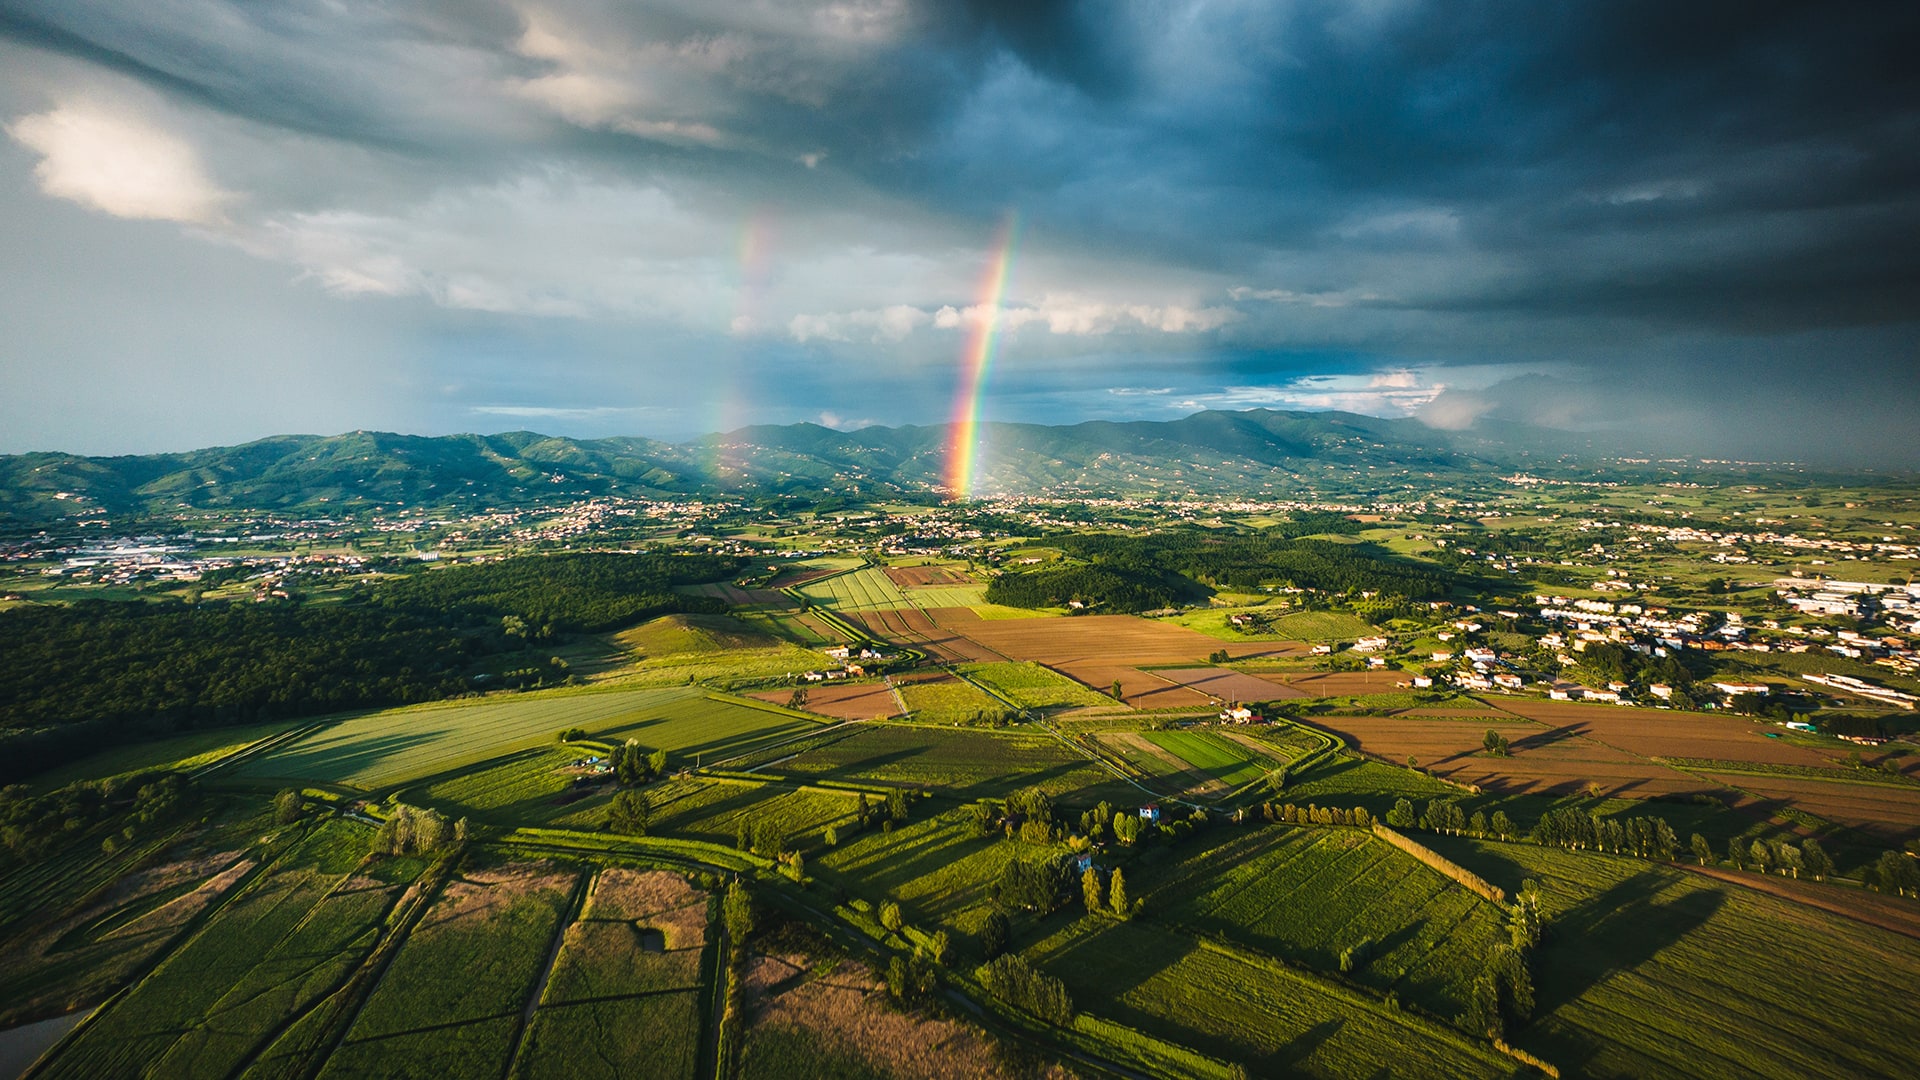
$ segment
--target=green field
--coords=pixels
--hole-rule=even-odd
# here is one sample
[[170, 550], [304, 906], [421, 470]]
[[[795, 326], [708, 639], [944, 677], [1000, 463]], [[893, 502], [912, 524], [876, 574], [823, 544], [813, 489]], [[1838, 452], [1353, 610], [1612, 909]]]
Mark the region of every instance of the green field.
[[157, 739], [120, 743], [72, 763], [33, 777], [36, 788], [53, 789], [80, 780], [100, 779], [155, 769], [191, 769], [209, 764], [254, 742], [302, 726], [299, 721], [279, 721], [269, 723], [186, 732]]
[[984, 604], [985, 585], [951, 585], [947, 586], [918, 586], [905, 589], [903, 595], [912, 605], [922, 608], [939, 608], [972, 607]]
[[409, 797], [425, 805], [438, 807], [454, 817], [470, 815], [481, 820], [507, 825], [545, 820], [561, 812], [562, 798], [573, 791], [573, 777], [561, 771], [571, 762], [592, 751], [576, 746], [563, 746], [526, 751], [495, 764], [434, 783]]
[[1378, 628], [1353, 615], [1342, 612], [1299, 612], [1280, 617], [1271, 623], [1272, 633], [1286, 639], [1317, 641], [1349, 640], [1379, 633]]
[[1144, 732], [1143, 737], [1154, 745], [1173, 754], [1193, 767], [1196, 771], [1215, 777], [1231, 789], [1260, 779], [1286, 762], [1283, 758], [1258, 754], [1242, 743], [1211, 732], [1177, 731]]
[[559, 731], [578, 726], [594, 737], [635, 738], [648, 747], [667, 749], [675, 762], [699, 754], [709, 761], [812, 729], [812, 722], [770, 707], [751, 706], [689, 688], [544, 693], [385, 711], [341, 721], [235, 768], [235, 775], [257, 779], [326, 782], [369, 790], [447, 773], [517, 752], [551, 745]]
[[867, 567], [801, 586], [799, 592], [814, 603], [843, 612], [858, 612], [916, 607], [880, 568]]
[[790, 776], [866, 782], [927, 789], [958, 799], [1001, 798], [1024, 787], [1037, 786], [1059, 798], [1090, 806], [1101, 800], [1138, 800], [1140, 793], [1049, 735], [1025, 731], [996, 731], [970, 728], [948, 729], [902, 724], [867, 724], [851, 736], [780, 763], [768, 771]]
[[506, 1069], [513, 1053], [521, 1009], [534, 993], [575, 875], [522, 865], [511, 876], [496, 872], [480, 879], [452, 881], [404, 943], [322, 1072], [322, 1077], [497, 1075]]
[[873, 901], [891, 899], [900, 903], [908, 922], [924, 929], [946, 927], [967, 950], [975, 949], [975, 936], [990, 908], [988, 888], [1007, 862], [1017, 859], [1040, 862], [1058, 851], [1054, 845], [1035, 845], [976, 835], [967, 811], [951, 810], [932, 817], [918, 818], [887, 833], [873, 829], [822, 853], [812, 862], [816, 872]]
[[960, 665], [959, 670], [978, 682], [1025, 707], [1036, 708], [1111, 705], [1113, 700], [1039, 664], [1031, 662], [996, 662]]
[[1078, 919], [1025, 951], [1035, 963], [1067, 984], [1078, 1008], [1222, 1058], [1246, 1063], [1252, 1074], [1337, 1078], [1374, 1076], [1406, 1078], [1504, 1077], [1514, 1074], [1516, 1064], [1444, 1027], [1390, 1007], [1324, 979], [1304, 974], [1248, 950], [1211, 943], [1183, 931], [1144, 920]]
[[1539, 1016], [1515, 1041], [1552, 1061], [1576, 1065], [1589, 1076], [1655, 1075], [1681, 1077], [1912, 1076], [1913, 1047], [1920, 1044], [1920, 1017], [1902, 1005], [1920, 971], [1920, 940], [1643, 861], [1560, 849], [1432, 837], [1433, 847], [1509, 890], [1526, 877], [1541, 881], [1551, 922], [1549, 938], [1535, 953]]
[[1160, 919], [1325, 971], [1337, 970], [1341, 950], [1358, 946], [1366, 955], [1351, 977], [1375, 990], [1393, 992], [1441, 1017], [1451, 1018], [1463, 1012], [1472, 981], [1484, 956], [1504, 934], [1504, 912], [1362, 830], [1276, 827], [1268, 826], [1219, 839], [1218, 835], [1143, 879], [1150, 902]]
[[362, 888], [335, 890], [358, 864], [369, 830], [348, 822], [331, 822], [316, 831], [231, 903], [141, 982], [81, 1030], [48, 1065], [45, 1075], [83, 1077], [129, 1074], [188, 1077], [226, 1074], [266, 1047], [283, 1027], [342, 981], [373, 943], [373, 930], [418, 864], [397, 863], [394, 880], [370, 879]]
[[963, 723], [1006, 711], [1006, 704], [967, 682], [955, 679], [944, 679], [939, 681], [900, 682], [896, 684], [913, 720], [925, 723], [948, 724]]

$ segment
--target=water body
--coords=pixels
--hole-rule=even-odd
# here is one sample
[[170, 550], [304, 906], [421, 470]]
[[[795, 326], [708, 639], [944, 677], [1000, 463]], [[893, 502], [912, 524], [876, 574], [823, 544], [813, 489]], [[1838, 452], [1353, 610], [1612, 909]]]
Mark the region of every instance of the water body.
[[0, 1032], [0, 1080], [16, 1080], [48, 1049], [93, 1011], [83, 1010], [63, 1016], [19, 1026]]

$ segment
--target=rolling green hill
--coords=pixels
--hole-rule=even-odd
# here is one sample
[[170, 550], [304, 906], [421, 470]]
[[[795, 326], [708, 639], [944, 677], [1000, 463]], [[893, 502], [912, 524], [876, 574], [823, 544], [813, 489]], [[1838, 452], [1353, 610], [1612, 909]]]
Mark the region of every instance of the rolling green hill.
[[[170, 513], [183, 509], [241, 508], [344, 515], [393, 507], [465, 508], [554, 504], [600, 496], [656, 497], [693, 494], [806, 495], [892, 496], [934, 489], [946, 466], [947, 427], [874, 427], [848, 433], [806, 423], [748, 428], [678, 444], [632, 437], [580, 440], [524, 432], [428, 437], [359, 431], [333, 436], [285, 435], [237, 446], [138, 456], [93, 457], [47, 452], [0, 456], [0, 519], [32, 522], [99, 514]], [[1432, 430], [1415, 420], [1391, 420], [1334, 412], [1202, 412], [1167, 422], [1089, 422], [1066, 426], [984, 424], [980, 488], [984, 492], [1283, 494], [1335, 480], [1379, 484], [1416, 473], [1490, 474], [1540, 450], [1547, 433], [1510, 432], [1501, 440]]]

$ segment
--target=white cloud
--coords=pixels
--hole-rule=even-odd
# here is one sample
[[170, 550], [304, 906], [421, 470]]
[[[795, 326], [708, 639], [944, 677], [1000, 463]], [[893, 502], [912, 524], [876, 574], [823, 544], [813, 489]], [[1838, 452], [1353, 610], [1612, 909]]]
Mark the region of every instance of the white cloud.
[[832, 411], [824, 411], [818, 414], [817, 421], [820, 425], [842, 431], [852, 431], [873, 426], [878, 422], [870, 418], [854, 419], [848, 419]]
[[[1146, 330], [1172, 334], [1209, 332], [1243, 317], [1237, 309], [1220, 306], [1196, 307], [1174, 304], [1117, 303], [1073, 298], [1056, 299], [1050, 296], [1036, 305], [1001, 306], [998, 310], [998, 326], [1005, 331], [1016, 331], [1029, 325], [1043, 325], [1055, 335], [1094, 336], [1118, 332]], [[932, 314], [932, 325], [940, 330], [976, 326], [992, 312], [986, 304], [958, 308], [947, 304]]]
[[885, 308], [819, 315], [805, 314], [793, 316], [788, 325], [788, 331], [795, 340], [803, 342], [813, 339], [844, 341], [898, 342], [904, 339], [915, 329], [932, 321], [933, 317], [922, 309], [908, 305], [892, 305]]
[[210, 224], [220, 221], [223, 207], [231, 198], [208, 178], [193, 147], [186, 141], [135, 116], [90, 103], [70, 103], [44, 113], [22, 116], [5, 128], [14, 140], [43, 156], [34, 171], [42, 192], [118, 217]]

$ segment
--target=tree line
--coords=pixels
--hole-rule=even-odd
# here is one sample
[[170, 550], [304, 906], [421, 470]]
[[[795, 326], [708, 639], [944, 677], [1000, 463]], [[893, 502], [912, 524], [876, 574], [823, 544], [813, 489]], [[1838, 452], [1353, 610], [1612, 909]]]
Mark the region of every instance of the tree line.
[[584, 554], [527, 558], [439, 570], [363, 588], [340, 603], [317, 605], [84, 601], [68, 606], [21, 607], [0, 614], [0, 780], [22, 778], [126, 737], [440, 699], [484, 689], [536, 687], [566, 681], [566, 668], [535, 648], [535, 641], [561, 632], [595, 630], [669, 611], [712, 608], [718, 601], [673, 593], [673, 584], [726, 577], [736, 561], [709, 556]]

